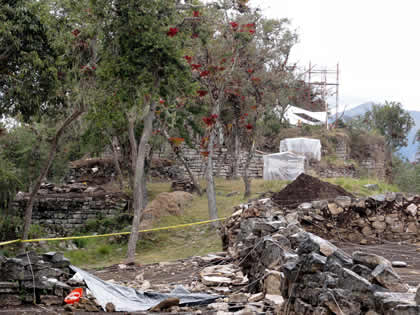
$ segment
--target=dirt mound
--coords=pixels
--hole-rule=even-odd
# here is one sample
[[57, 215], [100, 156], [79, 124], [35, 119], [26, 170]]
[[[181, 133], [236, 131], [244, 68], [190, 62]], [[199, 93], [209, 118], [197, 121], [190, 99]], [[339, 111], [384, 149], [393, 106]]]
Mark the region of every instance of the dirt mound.
[[295, 207], [302, 203], [317, 200], [326, 200], [333, 199], [338, 196], [345, 196], [354, 197], [353, 195], [342, 188], [342, 187], [325, 182], [322, 181], [316, 178], [303, 173], [282, 190], [272, 195], [272, 200], [280, 206]]
[[156, 220], [163, 216], [174, 215], [179, 217], [182, 213], [184, 208], [188, 203], [192, 201], [193, 195], [187, 192], [176, 191], [168, 193], [168, 192], [161, 193], [155, 197], [155, 199], [148, 204], [143, 213], [143, 217], [142, 222], [140, 226], [142, 228], [147, 228], [151, 227]]

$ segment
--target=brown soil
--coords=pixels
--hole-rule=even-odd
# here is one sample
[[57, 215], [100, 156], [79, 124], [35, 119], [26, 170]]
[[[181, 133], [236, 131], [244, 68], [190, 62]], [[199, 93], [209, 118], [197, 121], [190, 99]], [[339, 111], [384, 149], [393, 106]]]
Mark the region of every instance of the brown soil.
[[338, 196], [345, 196], [354, 197], [353, 195], [345, 190], [341, 187], [327, 182], [324, 182], [316, 178], [303, 173], [282, 190], [272, 195], [272, 200], [280, 206], [295, 207], [302, 203], [317, 200], [328, 200], [333, 199]]

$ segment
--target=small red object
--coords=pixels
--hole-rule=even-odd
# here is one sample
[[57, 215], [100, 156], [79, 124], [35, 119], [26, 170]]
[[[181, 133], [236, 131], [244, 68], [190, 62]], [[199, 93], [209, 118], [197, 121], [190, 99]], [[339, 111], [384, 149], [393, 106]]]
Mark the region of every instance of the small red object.
[[68, 296], [65, 297], [64, 302], [67, 304], [73, 304], [79, 302], [80, 298], [83, 294], [83, 289], [81, 288], [77, 288], [72, 291], [71, 292]]

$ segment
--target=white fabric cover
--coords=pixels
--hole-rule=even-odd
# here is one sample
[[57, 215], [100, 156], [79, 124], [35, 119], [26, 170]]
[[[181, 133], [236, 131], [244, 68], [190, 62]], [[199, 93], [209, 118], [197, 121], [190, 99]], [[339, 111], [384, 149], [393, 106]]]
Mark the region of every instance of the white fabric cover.
[[321, 160], [321, 143], [319, 139], [301, 138], [288, 138], [280, 141], [280, 152], [292, 152], [300, 155], [304, 155], [308, 160], [312, 158], [319, 161]]
[[305, 162], [305, 157], [291, 152], [285, 152], [281, 153], [278, 153], [266, 155], [263, 156], [264, 163], [263, 180], [293, 180], [297, 178], [300, 174], [304, 172]]

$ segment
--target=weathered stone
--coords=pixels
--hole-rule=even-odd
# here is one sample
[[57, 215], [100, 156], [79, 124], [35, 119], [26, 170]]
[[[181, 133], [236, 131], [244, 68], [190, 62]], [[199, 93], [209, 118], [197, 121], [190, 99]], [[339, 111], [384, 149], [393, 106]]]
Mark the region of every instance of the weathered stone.
[[384, 202], [386, 198], [385, 199], [385, 195], [381, 194], [379, 194], [377, 195], [371, 196], [370, 198], [377, 202]]
[[22, 300], [21, 299], [18, 295], [10, 294], [0, 294], [0, 305], [1, 307], [14, 306], [18, 306], [22, 304]]
[[375, 221], [372, 223], [372, 227], [379, 231], [382, 231], [386, 229], [386, 224], [385, 222]]
[[270, 270], [269, 269], [268, 274], [264, 280], [264, 293], [267, 294], [281, 294], [282, 284], [284, 280], [284, 275], [278, 271]]
[[406, 262], [402, 261], [392, 261], [392, 267], [400, 268], [404, 268], [408, 266], [408, 264]]
[[47, 305], [47, 306], [54, 305], [59, 305], [63, 304], [63, 298], [59, 296], [51, 295], [41, 295], [40, 298], [41, 303]]
[[367, 225], [363, 227], [361, 233], [362, 231], [362, 234], [366, 236], [370, 236], [374, 234], [373, 230], [370, 228], [371, 227]]
[[414, 299], [415, 293], [408, 293], [386, 292], [375, 292], [374, 294], [375, 302], [376, 306], [377, 304], [377, 309], [381, 310], [382, 314], [387, 314], [387, 312], [394, 308], [398, 305], [404, 304], [411, 305], [415, 305]]
[[338, 284], [340, 288], [346, 289], [352, 291], [359, 291], [364, 292], [372, 290], [372, 286], [371, 282], [360, 276], [354, 272], [346, 268], [343, 268], [341, 275], [340, 275]]
[[229, 302], [232, 303], [246, 303], [248, 302], [249, 294], [241, 293], [237, 293], [229, 296]]
[[364, 265], [359, 264], [355, 264], [351, 269], [352, 271], [356, 273], [360, 276], [366, 279], [371, 282], [372, 282], [373, 278], [372, 274], [371, 276], [372, 271], [373, 270]]
[[386, 201], [390, 202], [395, 201], [396, 197], [397, 197], [395, 192], [387, 192], [385, 195]]
[[264, 293], [261, 292], [259, 293], [251, 295], [248, 299], [248, 302], [258, 302], [264, 299]]
[[349, 297], [349, 292], [345, 290], [337, 289], [329, 289], [322, 293], [319, 298], [321, 304], [327, 306], [332, 313], [337, 315], [346, 314], [360, 314], [360, 304], [350, 298]]
[[418, 232], [418, 226], [415, 222], [411, 222], [407, 224], [406, 232], [413, 233], [417, 234]]
[[330, 203], [329, 205], [328, 203], [328, 208], [330, 213], [333, 215], [337, 215], [345, 211], [344, 210], [343, 208], [339, 206], [334, 203]]
[[273, 295], [267, 294], [269, 295], [265, 295], [265, 300], [266, 300], [270, 303], [276, 306], [282, 306], [284, 302], [284, 298], [280, 295]]
[[305, 272], [314, 273], [323, 270], [327, 260], [327, 258], [319, 254], [315, 253], [311, 253], [309, 254], [300, 256], [302, 257], [302, 271]]
[[406, 207], [405, 212], [409, 214], [414, 217], [417, 215], [418, 207], [414, 204], [413, 203]]
[[0, 282], [0, 294], [9, 293], [14, 293], [18, 292], [19, 286], [17, 282]]
[[115, 305], [112, 303], [110, 302], [106, 304], [105, 308], [106, 312], [115, 312], [116, 310]]
[[224, 285], [228, 285], [232, 283], [232, 279], [226, 277], [208, 276], [202, 276], [201, 279], [202, 283], [208, 286], [215, 286]]
[[420, 314], [420, 306], [418, 305], [405, 305], [399, 304], [401, 305], [398, 305], [388, 312], [387, 315], [416, 315]]
[[337, 205], [342, 208], [347, 208], [351, 205], [352, 201], [350, 197], [346, 196], [339, 196], [334, 199], [336, 200], [334, 200]]
[[312, 204], [307, 202], [305, 203], [303, 203], [298, 206], [298, 209], [303, 210], [308, 210], [312, 209]]
[[391, 231], [395, 233], [403, 233], [404, 231], [404, 224], [402, 222], [396, 221], [394, 222], [390, 225], [390, 227]]
[[416, 291], [415, 300], [415, 301], [417, 305], [420, 305], [420, 286], [419, 286]]
[[372, 271], [372, 275], [376, 281], [384, 287], [396, 292], [403, 292], [403, 293], [408, 291], [408, 286], [402, 282], [401, 278], [395, 273], [389, 265], [386, 265], [380, 264]]
[[312, 203], [312, 207], [315, 209], [323, 209], [328, 207], [328, 201], [326, 200], [320, 200], [318, 201], [313, 201]]
[[396, 218], [393, 217], [389, 215], [388, 214], [385, 218], [385, 222], [390, 225], [391, 225], [395, 222]]
[[212, 303], [208, 305], [208, 308], [213, 309], [217, 311], [228, 311], [229, 307], [229, 305], [228, 303], [224, 303], [218, 302], [220, 303]]
[[371, 253], [367, 253], [359, 251], [355, 251], [354, 253], [353, 251], [352, 257], [355, 263], [357, 263], [365, 265], [373, 269], [378, 265], [382, 264], [387, 266], [391, 266], [391, 262], [384, 258], [384, 257], [376, 255]]

